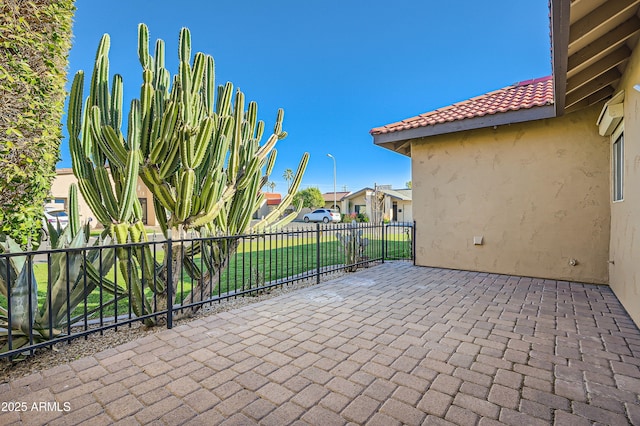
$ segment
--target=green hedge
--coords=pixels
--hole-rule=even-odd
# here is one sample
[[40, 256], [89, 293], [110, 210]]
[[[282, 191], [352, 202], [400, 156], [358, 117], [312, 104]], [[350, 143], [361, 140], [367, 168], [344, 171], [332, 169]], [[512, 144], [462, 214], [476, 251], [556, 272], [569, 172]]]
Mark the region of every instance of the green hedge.
[[72, 31], [72, 22], [75, 9], [74, 0], [3, 0], [0, 5], [0, 232], [9, 235], [24, 246], [29, 239], [37, 239], [44, 203], [50, 192], [51, 181], [55, 175], [55, 166], [58, 160], [61, 135], [61, 119], [64, 107], [67, 60]]

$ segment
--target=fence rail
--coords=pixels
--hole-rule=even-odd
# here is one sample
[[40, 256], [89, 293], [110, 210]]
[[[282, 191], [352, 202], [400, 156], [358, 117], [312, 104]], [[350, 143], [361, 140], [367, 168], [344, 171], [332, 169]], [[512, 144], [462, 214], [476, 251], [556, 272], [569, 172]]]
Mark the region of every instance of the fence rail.
[[[5, 282], [0, 295], [0, 358], [31, 354], [39, 348], [147, 320], [156, 323], [165, 322], [167, 328], [172, 328], [175, 317], [196, 310], [202, 306], [305, 280], [320, 282], [321, 276], [393, 260], [414, 260], [414, 223], [394, 223], [378, 225], [354, 224], [324, 224], [292, 226], [283, 231], [220, 237], [170, 239], [123, 245], [106, 245], [13, 253], [0, 253], [0, 280]], [[138, 255], [147, 248], [151, 258]], [[138, 307], [141, 299], [147, 302]]]

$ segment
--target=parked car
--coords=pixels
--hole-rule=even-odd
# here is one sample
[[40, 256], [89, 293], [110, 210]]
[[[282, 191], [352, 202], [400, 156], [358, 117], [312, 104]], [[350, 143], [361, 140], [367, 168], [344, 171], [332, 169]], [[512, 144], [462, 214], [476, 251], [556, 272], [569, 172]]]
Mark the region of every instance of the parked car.
[[316, 209], [314, 211], [304, 215], [303, 220], [308, 223], [309, 222], [322, 222], [326, 223], [333, 222], [341, 222], [341, 216], [339, 212], [333, 210], [327, 209]]
[[[55, 228], [57, 228], [59, 222], [61, 229], [65, 228], [69, 222], [69, 217], [66, 211], [62, 210], [55, 210], [45, 210], [44, 215], [44, 220], [49, 223]], [[46, 224], [44, 224], [44, 229], [47, 230]]]

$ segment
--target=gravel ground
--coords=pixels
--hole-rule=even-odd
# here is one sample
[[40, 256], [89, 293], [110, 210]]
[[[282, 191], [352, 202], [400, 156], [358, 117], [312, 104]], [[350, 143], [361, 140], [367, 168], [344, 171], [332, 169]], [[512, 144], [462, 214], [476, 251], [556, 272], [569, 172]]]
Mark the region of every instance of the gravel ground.
[[[81, 338], [74, 340], [70, 343], [57, 343], [52, 350], [48, 348], [37, 350], [34, 356], [21, 361], [11, 362], [5, 359], [0, 360], [0, 383], [6, 383], [14, 379], [70, 362], [148, 335], [166, 330], [166, 326], [160, 325], [149, 329], [141, 324], [137, 323], [130, 326], [121, 326], [117, 332], [112, 330], [105, 331], [102, 336], [98, 333], [89, 335], [86, 339]], [[275, 287], [267, 291], [254, 296], [248, 296], [229, 299], [210, 306], [206, 305], [192, 317], [174, 321], [174, 326], [190, 322], [197, 318], [233, 309], [281, 295], [293, 291], [308, 287], [316, 284], [316, 278], [312, 278], [290, 284], [283, 287]], [[320, 277], [322, 282], [337, 278], [344, 273], [338, 272]]]

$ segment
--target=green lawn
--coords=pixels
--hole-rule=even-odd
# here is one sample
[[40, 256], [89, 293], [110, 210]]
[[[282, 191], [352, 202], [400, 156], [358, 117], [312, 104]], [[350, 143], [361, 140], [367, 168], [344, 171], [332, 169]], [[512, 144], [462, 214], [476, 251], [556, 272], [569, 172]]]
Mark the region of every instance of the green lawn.
[[[214, 287], [212, 295], [216, 296], [232, 291], [243, 291], [256, 288], [268, 283], [286, 279], [307, 272], [313, 273], [318, 268], [317, 261], [318, 247], [320, 251], [320, 267], [327, 267], [344, 264], [344, 255], [341, 245], [333, 235], [328, 233], [322, 236], [320, 244], [315, 241], [315, 234], [301, 233], [287, 237], [255, 238], [240, 244], [237, 253], [229, 259], [229, 268], [218, 275], [218, 283]], [[114, 295], [96, 289], [87, 297], [86, 304], [81, 303], [71, 316], [80, 315], [93, 310], [104, 304], [110, 304], [102, 309], [102, 317], [132, 313], [132, 309], [126, 297], [118, 302], [117, 309], [114, 309]], [[410, 243], [407, 235], [401, 233], [387, 236], [386, 259], [410, 258]], [[38, 299], [41, 307], [46, 302], [47, 276], [47, 264], [37, 262], [34, 266], [34, 273], [38, 286]], [[383, 248], [379, 233], [377, 235], [363, 235], [370, 239], [364, 255], [369, 259], [381, 259]], [[192, 283], [188, 275], [183, 270], [182, 279], [175, 290], [178, 303], [191, 291]], [[111, 280], [117, 279], [117, 283], [124, 284], [124, 280], [119, 271], [116, 278], [112, 269], [106, 277]], [[158, 262], [162, 262], [165, 254], [158, 243], [155, 255]], [[204, 262], [197, 256], [192, 260], [204, 269]], [[7, 307], [6, 299], [0, 295], [0, 305]], [[95, 312], [89, 319], [100, 318], [100, 312]], [[152, 299], [152, 291], [148, 288], [145, 293]]]

